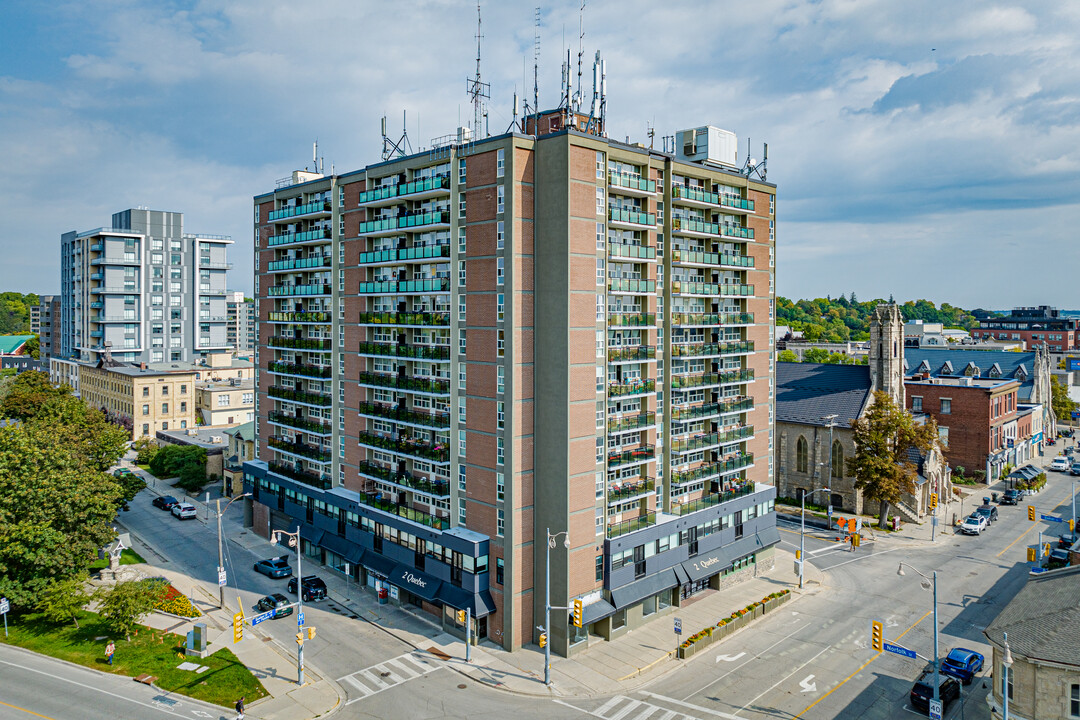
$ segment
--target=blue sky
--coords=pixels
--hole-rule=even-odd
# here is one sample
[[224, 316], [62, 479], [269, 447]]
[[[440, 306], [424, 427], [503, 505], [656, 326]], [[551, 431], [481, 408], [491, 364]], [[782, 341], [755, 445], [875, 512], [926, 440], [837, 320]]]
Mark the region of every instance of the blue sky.
[[[645, 142], [648, 123], [661, 135], [709, 123], [738, 133], [742, 158], [749, 136], [756, 154], [769, 142], [769, 179], [778, 186], [777, 292], [794, 298], [856, 292], [859, 297], [924, 298], [968, 307], [1040, 304], [1080, 307], [1069, 279], [1080, 258], [1074, 230], [1080, 223], [1080, 3], [849, 0], [725, 2], [590, 1], [584, 11], [586, 66], [597, 48], [607, 60], [610, 135]], [[455, 0], [278, 2], [271, 0], [90, 0], [76, 3], [5, 0], [0, 15], [0, 289], [47, 293], [58, 290], [59, 235], [109, 224], [111, 213], [136, 205], [184, 212], [187, 231], [232, 234], [233, 288], [251, 289], [251, 198], [309, 161], [315, 138], [328, 170], [351, 171], [379, 158], [379, 117], [399, 129], [403, 110], [414, 149], [472, 117], [464, 83], [475, 67], [476, 5]], [[483, 74], [491, 84], [490, 128], [501, 133], [510, 123], [513, 92], [531, 84], [534, 3], [484, 0]], [[577, 49], [579, 1], [541, 4], [541, 106], [556, 105], [563, 48]]]

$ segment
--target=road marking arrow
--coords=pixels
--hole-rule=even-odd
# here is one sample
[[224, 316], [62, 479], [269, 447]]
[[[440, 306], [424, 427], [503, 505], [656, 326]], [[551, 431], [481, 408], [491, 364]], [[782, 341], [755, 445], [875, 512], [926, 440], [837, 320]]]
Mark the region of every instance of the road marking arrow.
[[816, 692], [816, 682], [809, 682], [816, 676], [812, 674], [800, 681], [800, 685], [802, 689], [802, 692]]
[[745, 652], [741, 652], [736, 655], [720, 655], [716, 657], [716, 662], [724, 661], [726, 662], [730, 662], [738, 660], [746, 654]]

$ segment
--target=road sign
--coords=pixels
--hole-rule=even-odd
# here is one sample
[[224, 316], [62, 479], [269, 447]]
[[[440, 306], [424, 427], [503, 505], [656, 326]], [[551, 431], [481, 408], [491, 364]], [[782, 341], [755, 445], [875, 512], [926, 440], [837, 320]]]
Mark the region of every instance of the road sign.
[[883, 649], [887, 652], [893, 653], [913, 659], [917, 656], [915, 651], [903, 647], [892, 643], [885, 642], [883, 645]]
[[304, 623], [305, 615], [303, 612], [299, 612], [301, 613], [298, 613], [298, 626], [302, 626]]
[[1040, 519], [1047, 521], [1060, 523], [1064, 521], [1062, 518], [1050, 515], [1040, 514]]
[[10, 608], [8, 599], [5, 597], [0, 599], [0, 613], [5, 614], [9, 612]]
[[929, 716], [931, 720], [942, 720], [942, 704], [941, 700], [937, 700], [929, 699]]
[[266, 620], [271, 619], [274, 615], [274, 611], [271, 610], [252, 617], [251, 621], [251, 625], [256, 625]]
[[680, 618], [674, 618], [674, 632], [677, 634], [681, 634], [682, 630], [682, 623]]
[[227, 578], [226, 571], [224, 567], [218, 566], [218, 586], [225, 586], [227, 583]]

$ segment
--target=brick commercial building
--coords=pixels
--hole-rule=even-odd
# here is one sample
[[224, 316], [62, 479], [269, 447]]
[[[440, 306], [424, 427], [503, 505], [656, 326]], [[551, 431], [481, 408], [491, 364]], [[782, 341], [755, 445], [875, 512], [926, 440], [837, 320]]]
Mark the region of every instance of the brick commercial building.
[[1001, 317], [987, 317], [980, 319], [980, 327], [971, 331], [971, 335], [974, 339], [1008, 341], [1022, 341], [1025, 349], [1032, 349], [1039, 345], [1047, 345], [1050, 351], [1057, 353], [1068, 352], [1080, 347], [1080, 318], [1063, 316], [1058, 309], [1046, 305], [1035, 307], [1022, 307], [1014, 308], [1010, 315]]
[[609, 140], [597, 118], [561, 110], [529, 117], [511, 133], [470, 141], [467, 130], [429, 150], [338, 175], [298, 172], [274, 191], [255, 197], [258, 319], [256, 460], [244, 464], [257, 533], [300, 525], [305, 549], [335, 568], [348, 567], [361, 584], [437, 615], [449, 631], [460, 631], [455, 610], [469, 608], [477, 635], [513, 649], [537, 640], [543, 617], [547, 533], [569, 533], [551, 544], [551, 604], [585, 603], [585, 628], [568, 627], [563, 612], [554, 612], [550, 638], [556, 653], [572, 653], [592, 636], [610, 638], [676, 608], [683, 599], [771, 567], [776, 533], [771, 480], [771, 362], [775, 186], [738, 170], [733, 136], [708, 127], [677, 134], [674, 154]]

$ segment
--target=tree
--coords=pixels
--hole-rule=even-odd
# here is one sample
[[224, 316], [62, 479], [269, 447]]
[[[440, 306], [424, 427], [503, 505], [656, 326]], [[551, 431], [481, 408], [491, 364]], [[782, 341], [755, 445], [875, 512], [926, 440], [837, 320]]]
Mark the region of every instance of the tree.
[[904, 493], [913, 493], [917, 467], [909, 458], [909, 450], [915, 448], [925, 455], [938, 443], [937, 426], [931, 418], [924, 424], [918, 424], [907, 410], [897, 405], [886, 392], [874, 392], [873, 401], [865, 416], [853, 422], [856, 451], [853, 457], [847, 459], [848, 471], [856, 477], [854, 485], [856, 489], [862, 491], [867, 499], [879, 501], [879, 528], [886, 528], [888, 521], [890, 506], [899, 503]]
[[1067, 388], [1061, 384], [1057, 376], [1052, 375], [1050, 379], [1051, 385], [1051, 406], [1055, 416], [1059, 421], [1064, 422], [1072, 417], [1071, 413], [1077, 409], [1077, 403], [1069, 397]]
[[24, 351], [34, 359], [40, 359], [40, 341], [38, 335], [35, 335], [24, 344]]
[[144, 436], [135, 441], [132, 447], [136, 450], [137, 454], [136, 462], [140, 465], [150, 465], [154, 457], [161, 448], [156, 441], [148, 436]]
[[67, 386], [57, 388], [51, 383], [48, 373], [40, 371], [28, 371], [19, 374], [12, 382], [0, 406], [0, 412], [6, 417], [22, 420], [31, 419], [49, 400], [64, 396], [70, 396], [71, 388]]
[[196, 446], [166, 445], [156, 453], [150, 465], [150, 470], [155, 476], [163, 478], [179, 477], [178, 486], [190, 492], [196, 492], [207, 483], [206, 468], [206, 453], [204, 449]]
[[104, 413], [88, 405], [80, 399], [67, 394], [62, 394], [47, 400], [27, 422], [48, 428], [56, 434], [57, 442], [66, 444], [92, 467], [102, 471], [110, 469], [125, 452], [131, 434], [108, 420]]
[[103, 588], [95, 595], [100, 602], [100, 614], [110, 628], [130, 641], [130, 632], [135, 629], [142, 617], [150, 613], [164, 600], [167, 593], [167, 584], [160, 580], [121, 581], [110, 588]]
[[785, 349], [785, 350], [780, 351], [777, 358], [779, 362], [798, 362], [798, 358], [794, 352], [790, 350]]
[[45, 589], [39, 602], [37, 608], [47, 619], [58, 624], [72, 620], [78, 629], [78, 612], [86, 605], [90, 598], [90, 594], [85, 590], [85, 577], [80, 575], [60, 580], [54, 582]]
[[823, 363], [827, 361], [829, 355], [828, 351], [822, 348], [809, 348], [803, 352], [803, 361], [806, 362]]

